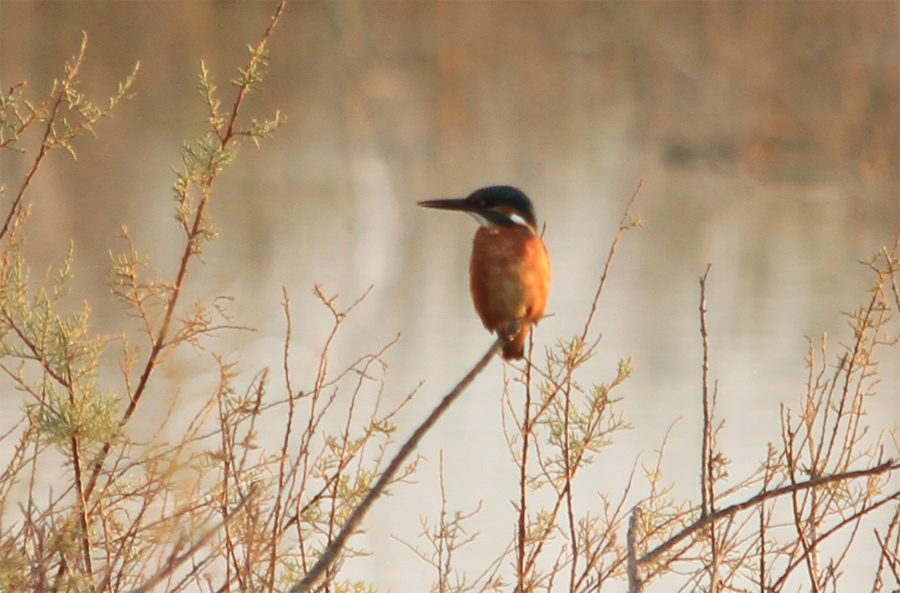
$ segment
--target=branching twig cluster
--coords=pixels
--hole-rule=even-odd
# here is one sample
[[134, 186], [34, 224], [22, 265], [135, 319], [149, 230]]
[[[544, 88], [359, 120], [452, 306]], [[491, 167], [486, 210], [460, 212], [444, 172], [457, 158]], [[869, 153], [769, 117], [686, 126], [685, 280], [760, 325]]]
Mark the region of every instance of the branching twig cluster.
[[[896, 530], [896, 509], [900, 500], [900, 490], [891, 487], [891, 479], [900, 468], [896, 442], [886, 441], [887, 435], [871, 435], [863, 422], [867, 400], [874, 396], [877, 383], [878, 351], [897, 346], [898, 336], [887, 334], [887, 325], [898, 310], [896, 275], [899, 252], [896, 242], [892, 251], [884, 250], [868, 264], [876, 276], [871, 297], [856, 311], [848, 314], [853, 340], [843, 347], [835, 365], [827, 365], [828, 350], [825, 336], [817, 349], [811, 341], [807, 360], [808, 380], [797, 411], [782, 405], [782, 444], [772, 444], [759, 471], [720, 493], [714, 487], [726, 479], [728, 460], [717, 446], [716, 433], [722, 428], [713, 421], [715, 391], [709, 392], [709, 349], [706, 319], [706, 286], [709, 268], [701, 280], [701, 333], [703, 341], [703, 444], [701, 452], [701, 502], [696, 519], [662, 540], [635, 562], [645, 573], [630, 575], [630, 591], [641, 591], [646, 581], [671, 571], [674, 565], [694, 565], [684, 586], [694, 589], [706, 578], [709, 591], [756, 588], [762, 591], [782, 591], [792, 582], [800, 582], [811, 591], [837, 591], [850, 550], [863, 529], [863, 518], [886, 506], [894, 506], [894, 515], [885, 532], [889, 534]], [[884, 590], [884, 577], [898, 548], [883, 545], [880, 532], [875, 531], [882, 553], [872, 592]], [[738, 493], [754, 490], [758, 492], [735, 503]], [[653, 540], [647, 537], [633, 544], [640, 549]]]
[[[286, 5], [281, 2], [260, 42], [250, 48], [250, 57], [233, 82], [235, 96], [224, 109], [210, 71], [202, 64], [199, 88], [208, 110], [209, 130], [196, 141], [185, 145], [174, 187], [176, 216], [185, 240], [171, 279], [153, 272], [125, 227], [125, 251], [113, 257], [109, 281], [113, 293], [138, 323], [139, 334], [111, 339], [92, 335], [88, 309], [64, 316], [72, 254], [56, 274], [39, 284], [31, 283], [22, 251], [29, 211], [27, 190], [49, 151], [61, 147], [74, 153], [78, 137], [111, 112], [132, 88], [132, 72], [105, 108], [97, 108], [76, 90], [87, 41], [46, 99], [34, 105], [23, 97], [25, 84], [16, 85], [3, 97], [0, 127], [0, 149], [15, 149], [26, 134], [37, 133], [42, 141], [3, 220], [0, 262], [0, 370], [25, 399], [22, 420], [0, 439], [10, 452], [0, 483], [0, 587], [5, 590], [174, 591], [197, 590], [213, 577], [225, 587], [276, 590], [308, 570], [370, 489], [393, 433], [393, 418], [413, 394], [388, 411], [381, 410], [385, 351], [397, 341], [335, 373], [328, 366], [329, 348], [350, 311], [317, 286], [316, 295], [335, 321], [320, 357], [319, 372], [307, 391], [294, 392], [290, 370], [290, 302], [285, 292], [284, 306], [288, 327], [284, 351], [284, 392], [279, 398], [269, 369], [260, 371], [242, 386], [239, 365], [209, 349], [210, 339], [224, 330], [245, 330], [228, 314], [229, 297], [185, 305], [182, 298], [193, 268], [216, 233], [209, 218], [216, 178], [235, 158], [242, 138], [257, 143], [277, 129], [283, 118], [246, 120], [245, 99], [260, 83], [267, 67], [267, 45]], [[218, 370], [218, 387], [201, 400], [176, 399], [150, 439], [139, 443], [130, 436], [135, 423], [146, 424], [145, 401], [167, 389], [160, 370], [185, 344], [210, 354]], [[121, 391], [100, 391], [101, 355], [115, 341], [121, 345]], [[324, 430], [326, 418], [341, 417], [340, 430]], [[66, 472], [49, 484], [46, 476], [61, 466]], [[406, 465], [393, 479], [402, 480], [414, 466]], [[24, 485], [29, 496], [19, 500], [17, 484]], [[281, 444], [275, 453], [268, 448], [273, 437]], [[331, 583], [340, 570], [338, 564], [326, 582]]]
[[[634, 472], [614, 499], [605, 491], [588, 497], [572, 486], [581, 480], [586, 466], [606, 451], [617, 431], [629, 426], [609, 394], [631, 374], [630, 363], [622, 362], [609, 384], [585, 388], [574, 378], [598, 347], [585, 341], [604, 284], [602, 279], [582, 336], [547, 349], [543, 366], [528, 364], [519, 377], [507, 382], [504, 400], [507, 440], [520, 477], [515, 503], [518, 515], [513, 541], [478, 577], [455, 591], [486, 591], [500, 589], [506, 581], [499, 562], [511, 568], [513, 591], [599, 591], [608, 581], [625, 580], [633, 593], [661, 580], [666, 590], [781, 591], [796, 585], [815, 591], [837, 591], [852, 547], [865, 535], [864, 521], [880, 509], [894, 508], [886, 525], [873, 531], [881, 554], [874, 572], [873, 593], [897, 587], [900, 491], [893, 480], [900, 469], [897, 442], [869, 433], [864, 422], [867, 400], [876, 394], [878, 351], [895, 347], [898, 339], [886, 329], [900, 308], [897, 286], [898, 246], [867, 262], [875, 274], [874, 291], [863, 307], [848, 315], [853, 338], [833, 365], [826, 364], [827, 342], [809, 352], [809, 380], [797, 413], [787, 406], [782, 407], [783, 442], [771, 445], [758, 472], [737, 481], [729, 474], [729, 461], [717, 438], [725, 423], [716, 417], [717, 384], [714, 380], [707, 317], [707, 289], [711, 268], [707, 268], [700, 282], [700, 322], [702, 347], [700, 404], [703, 433], [699, 455], [700, 503], [674, 499], [661, 471], [667, 433], [655, 467], [643, 467], [648, 493], [638, 500]], [[603, 273], [604, 280], [621, 232], [631, 227], [627, 208]], [[525, 404], [512, 404], [509, 386], [520, 382]], [[436, 542], [432, 533], [427, 538], [433, 550], [447, 549], [451, 541]], [[445, 565], [441, 574], [452, 573]]]

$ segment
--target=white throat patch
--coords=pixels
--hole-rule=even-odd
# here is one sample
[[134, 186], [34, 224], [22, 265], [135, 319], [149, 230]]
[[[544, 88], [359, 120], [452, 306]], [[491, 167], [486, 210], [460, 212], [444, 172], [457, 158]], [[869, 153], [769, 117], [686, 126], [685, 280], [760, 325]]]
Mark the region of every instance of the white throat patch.
[[491, 225], [490, 221], [479, 213], [475, 212], [467, 211], [469, 212], [465, 212], [470, 215], [482, 226], [487, 227]]

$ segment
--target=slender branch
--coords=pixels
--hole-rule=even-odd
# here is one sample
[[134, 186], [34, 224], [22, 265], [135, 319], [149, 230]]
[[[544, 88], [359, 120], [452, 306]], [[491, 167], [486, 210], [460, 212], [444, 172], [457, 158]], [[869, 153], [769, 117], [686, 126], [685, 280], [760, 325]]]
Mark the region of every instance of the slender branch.
[[629, 520], [627, 534], [627, 571], [629, 587], [627, 593], [640, 593], [643, 589], [643, 583], [640, 577], [639, 566], [639, 562], [637, 558], [637, 540], [636, 536], [637, 526], [637, 521], [640, 516], [641, 512], [640, 506], [635, 506], [632, 511]]
[[53, 147], [54, 128], [58, 112], [67, 95], [68, 90], [77, 76], [83, 61], [88, 37], [83, 36], [81, 48], [71, 67], [67, 68], [66, 79], [53, 89], [57, 95], [50, 112], [37, 156], [26, 174], [20, 189], [9, 210], [0, 233], [0, 241], [6, 235], [14, 218], [21, 209], [25, 193], [45, 156]]
[[691, 535], [723, 518], [729, 517], [740, 511], [753, 507], [773, 498], [816, 487], [836, 482], [883, 474], [889, 472], [900, 470], [900, 461], [890, 459], [878, 465], [869, 468], [813, 478], [806, 481], [794, 483], [772, 490], [764, 491], [749, 499], [714, 512], [702, 518], [664, 542], [646, 554], [637, 561], [639, 565], [651, 563], [676, 545]]
[[[859, 510], [845, 517], [839, 522], [820, 534], [816, 543], [819, 544], [831, 536], [838, 533], [848, 525], [854, 524], [853, 530], [856, 531], [860, 525], [859, 521], [863, 516], [872, 512], [890, 503], [900, 499], [900, 491], [896, 491], [873, 503], [864, 506]], [[783, 574], [769, 587], [773, 591], [783, 590], [785, 582], [796, 568], [802, 564], [806, 564], [806, 559], [805, 554], [797, 554], [799, 557], [792, 559], [785, 568]], [[821, 589], [814, 578], [809, 581], [812, 585]], [[850, 548], [848, 543], [848, 547], [844, 551], [845, 555]], [[827, 568], [830, 571], [832, 567]]]
[[[147, 387], [151, 375], [158, 365], [158, 361], [168, 345], [166, 340], [184, 284], [190, 261], [198, 254], [198, 242], [204, 233], [205, 211], [211, 197], [212, 186], [217, 174], [212, 160], [216, 154], [224, 151], [237, 134], [233, 129], [238, 117], [240, 107], [247, 87], [242, 85], [230, 115], [227, 133], [220, 138], [219, 150], [210, 155], [206, 176], [200, 181], [201, 197], [194, 212], [191, 226], [187, 231], [187, 236], [174, 282], [164, 312], [163, 320], [158, 333], [152, 340], [152, 346], [137, 385], [119, 422], [120, 426], [127, 424], [134, 413], [141, 398]], [[103, 464], [111, 449], [112, 443], [107, 441], [95, 458], [88, 485], [85, 489], [86, 497], [90, 496], [96, 486]], [[281, 1], [262, 39], [252, 54], [247, 70], [257, 61], [282, 13], [286, 0]]]
[[[700, 330], [702, 341], [702, 434], [701, 457], [701, 517], [705, 517], [715, 510], [715, 500], [713, 466], [713, 438], [712, 417], [714, 405], [714, 394], [711, 402], [709, 375], [709, 338], [707, 325], [706, 292], [707, 282], [712, 265], [710, 262], [699, 281], [700, 285], [700, 302], [699, 306], [700, 322]], [[712, 559], [709, 567], [710, 591], [716, 591], [718, 576], [718, 544], [715, 530], [711, 523], [709, 533], [709, 539]]]
[[[252, 53], [250, 61], [247, 66], [245, 73], [251, 72], [254, 68], [257, 62], [264, 59], [264, 53], [267, 42], [280, 19], [286, 4], [286, 0], [281, 0], [276, 8], [276, 10], [261, 40]], [[223, 148], [232, 137], [238, 133], [235, 130], [236, 116], [247, 93], [253, 87], [251, 79], [236, 81], [236, 83], [239, 88], [232, 110], [233, 115], [230, 120], [225, 135], [221, 137]]]
[[282, 305], [285, 315], [286, 327], [283, 351], [283, 368], [285, 385], [287, 392], [288, 411], [282, 443], [278, 474], [278, 494], [272, 514], [272, 531], [270, 543], [270, 549], [269, 566], [267, 576], [269, 582], [274, 582], [277, 562], [277, 545], [283, 529], [282, 525], [282, 517], [283, 513], [282, 504], [286, 502], [283, 494], [287, 479], [287, 469], [289, 461], [289, 453], [296, 402], [293, 393], [290, 370], [290, 348], [292, 337], [292, 320], [289, 297], [287, 288], [283, 286], [282, 290], [283, 296]]
[[700, 279], [700, 303], [699, 307], [700, 319], [700, 330], [702, 341], [702, 420], [703, 428], [701, 452], [701, 516], [705, 518], [712, 510], [713, 500], [711, 466], [710, 460], [711, 456], [711, 426], [709, 392], [709, 343], [706, 319], [706, 284], [712, 264], [708, 264], [704, 274]]
[[640, 219], [631, 219], [630, 209], [642, 187], [643, 179], [641, 179], [638, 184], [627, 204], [622, 217], [619, 222], [619, 226], [608, 254], [597, 290], [593, 299], [590, 311], [586, 320], [581, 338], [582, 342], [586, 340], [594, 317], [596, 312], [600, 296], [605, 285], [612, 260], [616, 250], [617, 245], [622, 235], [625, 231], [640, 225]]
[[211, 529], [201, 537], [189, 548], [179, 555], [173, 554], [159, 571], [140, 586], [132, 590], [131, 593], [147, 593], [175, 571], [180, 566], [195, 555], [198, 551], [208, 544], [217, 533], [231, 523], [240, 513], [257, 492], [257, 488], [255, 484], [235, 508], [223, 518], [219, 525]]
[[[36, 121], [45, 115], [53, 102], [55, 97], [53, 91], [37, 108], [29, 108], [30, 114], [24, 118], [19, 117], [16, 111], [16, 115], [20, 125], [5, 139], [0, 138], [0, 150], [19, 140], [24, 132]], [[26, 85], [27, 81], [22, 81], [10, 88], [6, 96], [11, 99], [14, 93]]]
[[523, 591], [525, 578], [525, 560], [527, 533], [527, 508], [528, 476], [527, 472], [528, 454], [533, 425], [531, 416], [532, 398], [532, 372], [533, 366], [531, 362], [533, 351], [533, 339], [530, 339], [529, 362], [526, 366], [526, 376], [524, 414], [522, 425], [522, 455], [519, 470], [519, 486], [520, 492], [517, 541], [517, 591]]
[[458, 384], [450, 391], [403, 445], [399, 451], [359, 505], [353, 512], [336, 537], [331, 542], [315, 564], [302, 580], [291, 588], [289, 593], [304, 593], [310, 590], [312, 586], [333, 563], [341, 552], [350, 536], [354, 533], [373, 503], [379, 498], [423, 437], [436, 423], [443, 414], [472, 382], [487, 366], [492, 359], [509, 340], [516, 335], [522, 321], [514, 321], [504, 330], [485, 354]]
[[573, 373], [576, 365], [570, 362], [567, 366], [567, 372], [564, 405], [563, 432], [563, 458], [565, 475], [564, 492], [569, 533], [569, 543], [571, 550], [570, 583], [574, 583], [577, 574], [578, 556], [579, 552], [574, 514], [572, 488], [572, 482], [576, 471], [581, 459], [582, 454], [579, 454], [574, 468], [572, 462], [572, 453], [570, 439], [570, 423]]

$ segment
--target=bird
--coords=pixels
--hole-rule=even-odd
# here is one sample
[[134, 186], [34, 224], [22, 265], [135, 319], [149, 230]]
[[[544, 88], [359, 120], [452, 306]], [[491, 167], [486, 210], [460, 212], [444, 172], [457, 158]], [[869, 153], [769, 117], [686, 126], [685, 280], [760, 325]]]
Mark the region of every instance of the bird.
[[437, 199], [417, 202], [422, 207], [465, 212], [473, 216], [480, 225], [474, 236], [470, 265], [470, 289], [474, 307], [486, 329], [499, 335], [514, 321], [521, 321], [520, 330], [503, 345], [502, 355], [505, 360], [524, 359], [525, 342], [533, 325], [542, 319], [549, 296], [552, 277], [549, 256], [538, 230], [534, 208], [531, 201], [521, 189], [506, 185], [496, 185], [477, 189], [465, 198]]

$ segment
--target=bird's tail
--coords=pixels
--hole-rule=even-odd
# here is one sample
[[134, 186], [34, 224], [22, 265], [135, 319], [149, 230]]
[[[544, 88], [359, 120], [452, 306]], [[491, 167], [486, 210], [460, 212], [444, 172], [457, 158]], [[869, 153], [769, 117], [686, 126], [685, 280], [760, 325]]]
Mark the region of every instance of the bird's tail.
[[509, 360], [521, 359], [524, 358], [525, 345], [531, 326], [526, 323], [515, 337], [504, 345], [502, 349], [502, 355], [504, 359]]

